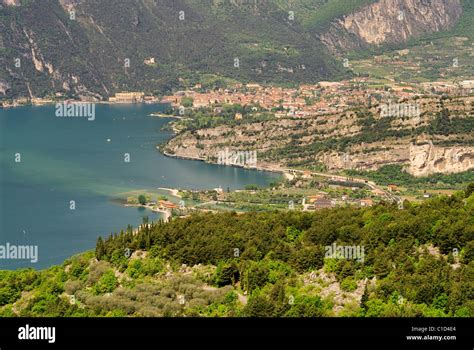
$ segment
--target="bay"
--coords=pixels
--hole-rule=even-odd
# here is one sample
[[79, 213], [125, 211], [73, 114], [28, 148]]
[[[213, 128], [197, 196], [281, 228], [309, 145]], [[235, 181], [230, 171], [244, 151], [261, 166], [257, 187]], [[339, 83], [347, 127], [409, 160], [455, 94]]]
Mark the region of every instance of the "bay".
[[[161, 215], [141, 208], [123, 206], [112, 200], [130, 191], [153, 190], [160, 188], [210, 189], [218, 187], [234, 189], [241, 188], [248, 184], [266, 185], [279, 178], [277, 174], [209, 164], [197, 161], [169, 158], [159, 153], [155, 146], [172, 137], [171, 132], [161, 130], [170, 120], [149, 116], [151, 112], [163, 111], [164, 105], [113, 105], [97, 104], [95, 112], [95, 119], [56, 117], [54, 105], [42, 106], [32, 106], [0, 110], [0, 245], [38, 245], [38, 263], [32, 263], [26, 260], [0, 260], [0, 269], [16, 269], [22, 267], [44, 268], [61, 262], [71, 255], [94, 248], [97, 236], [105, 236], [125, 228], [130, 224], [136, 227], [142, 220], [143, 216], [148, 216], [150, 220], [158, 220]], [[125, 162], [128, 154], [131, 162]], [[73, 202], [76, 209], [70, 210]]]

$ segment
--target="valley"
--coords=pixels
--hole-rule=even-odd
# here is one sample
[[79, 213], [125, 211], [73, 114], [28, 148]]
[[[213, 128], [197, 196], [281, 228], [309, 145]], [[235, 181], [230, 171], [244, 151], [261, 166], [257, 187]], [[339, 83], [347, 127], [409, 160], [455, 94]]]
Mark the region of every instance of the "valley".
[[[291, 318], [349, 317], [354, 318], [411, 318], [406, 329], [423, 330], [419, 318], [472, 318], [474, 314], [474, 2], [467, 0], [0, 0], [0, 247], [33, 254], [0, 254], [0, 318], [53, 317], [89, 317], [101, 322], [112, 317], [181, 317], [188, 320], [204, 317]], [[170, 331], [174, 320], [165, 326], [142, 328]], [[67, 332], [58, 326], [58, 340]], [[179, 335], [192, 335], [179, 327]]]

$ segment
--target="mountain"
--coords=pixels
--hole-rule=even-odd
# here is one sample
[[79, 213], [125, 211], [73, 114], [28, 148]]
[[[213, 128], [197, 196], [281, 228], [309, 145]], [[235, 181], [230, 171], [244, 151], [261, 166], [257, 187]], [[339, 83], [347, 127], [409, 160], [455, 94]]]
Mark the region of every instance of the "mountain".
[[[332, 80], [349, 77], [352, 73], [333, 56], [342, 50], [351, 50], [374, 44], [380, 45], [429, 33], [448, 30], [463, 19], [463, 7], [468, 6], [458, 0], [399, 0], [393, 1], [354, 0], [350, 1], [320, 0], [156, 0], [0, 0], [0, 99], [22, 97], [43, 97], [57, 93], [67, 97], [85, 96], [89, 98], [102, 99], [117, 91], [136, 90], [160, 93], [200, 82], [205, 87], [219, 86], [231, 81], [251, 81], [279, 84], [312, 83], [322, 80]], [[400, 11], [405, 11], [405, 21], [398, 21], [392, 17]]]
[[[10, 86], [6, 96], [28, 95], [41, 96], [51, 92], [67, 92], [72, 95], [89, 95], [100, 98], [121, 90], [168, 90], [178, 86], [180, 82], [197, 82], [204, 75], [204, 79], [215, 80], [221, 77], [230, 77], [234, 79], [265, 81], [282, 83], [296, 81], [314, 81], [344, 75], [343, 69], [332, 59], [318, 39], [308, 35], [298, 23], [289, 23], [286, 13], [264, 0], [256, 7], [241, 6], [236, 2], [165, 0], [158, 1], [140, 0], [115, 0], [111, 2], [94, 0], [64, 1], [47, 0], [43, 1], [23, 1], [20, 6], [3, 6], [1, 20], [3, 50], [6, 54], [2, 60], [1, 80]], [[22, 61], [22, 69], [15, 69], [14, 61], [18, 56]], [[144, 60], [155, 57], [155, 64], [145, 65]], [[71, 20], [68, 11], [75, 11], [76, 20]], [[130, 68], [124, 65], [129, 58]], [[239, 60], [237, 68], [235, 59]]]
[[372, 45], [378, 45], [386, 43], [404, 43], [413, 37], [419, 37], [425, 34], [448, 30], [454, 27], [460, 18], [462, 13], [461, 0], [431, 0], [427, 1], [411, 0], [382, 0], [365, 7], [354, 13], [334, 21], [329, 30], [321, 35], [322, 42], [333, 52], [345, 52], [349, 50], [362, 49]]

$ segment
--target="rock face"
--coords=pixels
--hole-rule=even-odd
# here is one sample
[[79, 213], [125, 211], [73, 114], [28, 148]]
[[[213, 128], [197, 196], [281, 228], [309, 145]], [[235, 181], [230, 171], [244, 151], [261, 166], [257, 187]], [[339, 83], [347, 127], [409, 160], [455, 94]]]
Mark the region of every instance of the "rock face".
[[72, 9], [76, 6], [80, 4], [83, 1], [81, 0], [59, 0], [60, 5], [66, 10], [68, 10]]
[[263, 122], [245, 123], [234, 126], [219, 126], [212, 128], [183, 132], [168, 142], [165, 148], [166, 153], [181, 157], [202, 159], [215, 162], [219, 152], [227, 148], [231, 151], [243, 151], [256, 150], [258, 155], [258, 166], [285, 167], [322, 165], [331, 172], [337, 172], [344, 169], [376, 170], [386, 165], [401, 165], [414, 176], [425, 176], [435, 173], [457, 173], [474, 169], [474, 116], [472, 108], [474, 104], [474, 97], [462, 97], [444, 100], [437, 97], [423, 97], [416, 100], [423, 112], [420, 116], [415, 118], [395, 117], [382, 117], [379, 104], [359, 115], [351, 110], [331, 114], [308, 116], [301, 118], [280, 118]]
[[3, 4], [7, 6], [19, 6], [21, 5], [20, 0], [2, 0], [2, 4]]
[[320, 37], [323, 42], [332, 52], [341, 53], [345, 51], [361, 48], [371, 45], [379, 45], [385, 43], [396, 43], [405, 42], [411, 37], [417, 37], [423, 34], [450, 29], [458, 20], [462, 12], [461, 0], [381, 0], [373, 4], [367, 6], [356, 12], [334, 22], [328, 31]]
[[5, 81], [0, 80], [0, 94], [5, 95], [7, 91], [8, 90], [10, 89], [10, 85]]
[[474, 168], [474, 147], [452, 147], [448, 148], [436, 147], [431, 142], [427, 144], [418, 146], [412, 145], [410, 148], [410, 158], [408, 172], [415, 176], [424, 176], [435, 173], [454, 173], [466, 171]]

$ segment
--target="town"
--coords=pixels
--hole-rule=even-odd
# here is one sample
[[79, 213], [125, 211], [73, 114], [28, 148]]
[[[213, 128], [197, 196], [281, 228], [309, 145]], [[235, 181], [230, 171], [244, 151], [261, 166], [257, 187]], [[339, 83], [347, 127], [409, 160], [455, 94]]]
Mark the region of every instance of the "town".
[[[301, 117], [341, 112], [352, 106], [370, 106], [378, 102], [407, 99], [420, 95], [434, 95], [448, 94], [452, 96], [466, 96], [474, 92], [474, 80], [467, 80], [455, 83], [445, 82], [431, 82], [416, 84], [386, 84], [381, 87], [378, 83], [367, 78], [355, 78], [355, 79], [338, 82], [327, 82], [323, 81], [313, 85], [301, 85], [297, 88], [287, 88], [275, 86], [265, 86], [257, 83], [237, 84], [228, 88], [219, 88], [209, 91], [204, 89], [200, 83], [186, 90], [177, 91], [171, 95], [160, 97], [148, 96], [143, 92], [121, 92], [110, 98], [109, 103], [167, 103], [176, 108], [191, 108], [216, 107], [212, 110], [218, 114], [222, 109], [218, 107], [227, 104], [238, 104], [244, 106], [259, 106], [261, 109], [274, 112], [276, 118], [285, 116]], [[241, 119], [242, 115], [237, 114], [235, 119]]]

